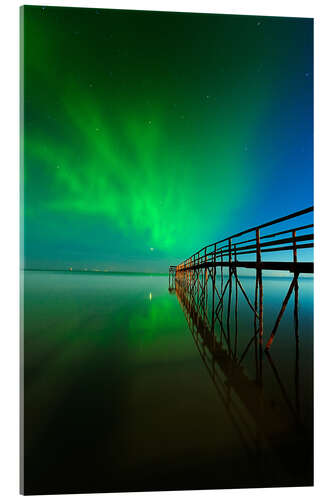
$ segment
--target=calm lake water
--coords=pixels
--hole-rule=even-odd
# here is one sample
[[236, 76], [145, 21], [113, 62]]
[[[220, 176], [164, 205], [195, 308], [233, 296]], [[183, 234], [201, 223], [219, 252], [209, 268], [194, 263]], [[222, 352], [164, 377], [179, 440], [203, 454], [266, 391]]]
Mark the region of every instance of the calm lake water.
[[[168, 277], [123, 274], [25, 271], [24, 278], [24, 486], [26, 494], [210, 488], [311, 485], [313, 481], [312, 439], [313, 433], [313, 279], [299, 279], [299, 350], [296, 349], [293, 318], [293, 299], [288, 305], [271, 349], [271, 359], [263, 353], [261, 383], [258, 383], [258, 362], [254, 341], [240, 364], [240, 358], [253, 333], [253, 314], [243, 297], [239, 296], [238, 336], [236, 353], [230, 354], [226, 348], [216, 357], [204, 337], [191, 330], [180, 297], [168, 291]], [[264, 278], [264, 340], [268, 339], [291, 279]], [[255, 280], [242, 277], [243, 288], [253, 295]]]

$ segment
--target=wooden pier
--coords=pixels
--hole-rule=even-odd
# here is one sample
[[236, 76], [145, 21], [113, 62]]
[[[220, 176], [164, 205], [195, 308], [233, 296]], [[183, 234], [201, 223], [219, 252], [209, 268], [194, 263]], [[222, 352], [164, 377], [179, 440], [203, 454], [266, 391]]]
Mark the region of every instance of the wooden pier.
[[[214, 336], [216, 322], [218, 321], [225, 335], [222, 318], [225, 309], [227, 317], [227, 330], [230, 322], [232, 295], [234, 291], [235, 317], [237, 317], [238, 295], [242, 293], [253, 313], [255, 337], [262, 349], [264, 330], [264, 296], [263, 275], [264, 271], [279, 271], [283, 273], [291, 273], [293, 277], [276, 319], [274, 326], [265, 345], [266, 353], [270, 349], [287, 305], [292, 295], [294, 295], [294, 316], [296, 341], [298, 338], [298, 311], [299, 275], [305, 273], [312, 274], [314, 270], [313, 260], [305, 261], [300, 257], [302, 250], [313, 248], [313, 206], [308, 208], [242, 231], [204, 247], [177, 266], [169, 266], [169, 289], [173, 290], [176, 286], [181, 286], [186, 292], [191, 302], [196, 305], [206, 321], [206, 325]], [[255, 282], [254, 299], [252, 303], [242, 284], [237, 272], [239, 268], [255, 270]], [[217, 285], [217, 274], [220, 270], [221, 279]], [[227, 267], [227, 277], [223, 271]], [[267, 254], [269, 259], [265, 260]]]

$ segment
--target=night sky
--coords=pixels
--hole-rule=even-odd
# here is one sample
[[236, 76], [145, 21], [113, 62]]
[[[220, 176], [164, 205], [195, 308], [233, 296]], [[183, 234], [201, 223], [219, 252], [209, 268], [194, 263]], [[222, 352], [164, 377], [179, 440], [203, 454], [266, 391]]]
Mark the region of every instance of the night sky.
[[313, 204], [313, 23], [311, 19], [224, 15], [188, 14], [45, 7], [23, 7], [22, 14], [23, 68], [23, 150], [24, 268], [60, 268], [163, 272], [207, 244], [246, 228], [309, 206]]

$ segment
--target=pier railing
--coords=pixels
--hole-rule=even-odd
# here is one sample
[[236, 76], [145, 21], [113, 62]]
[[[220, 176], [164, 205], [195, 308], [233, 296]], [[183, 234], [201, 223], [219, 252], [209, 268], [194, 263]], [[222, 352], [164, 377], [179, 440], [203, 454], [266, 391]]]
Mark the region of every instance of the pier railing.
[[[201, 249], [183, 262], [177, 266], [171, 266], [170, 269], [175, 268], [176, 271], [187, 270], [200, 265], [215, 264], [219, 266], [228, 266], [232, 259], [238, 267], [256, 267], [258, 265], [266, 269], [296, 270], [298, 268], [300, 272], [313, 272], [313, 263], [300, 263], [296, 266], [292, 265], [288, 262], [264, 262], [261, 254], [269, 252], [284, 252], [289, 250], [293, 252], [293, 262], [297, 262], [297, 255], [294, 254], [298, 250], [313, 247], [313, 223], [304, 225], [293, 225], [289, 228], [267, 234], [261, 235], [263, 229], [270, 228], [283, 222], [298, 219], [303, 215], [313, 212], [313, 206], [305, 209], [240, 232], [206, 246]], [[238, 257], [242, 255], [256, 255], [256, 263], [242, 262]], [[304, 234], [305, 229], [311, 231]]]

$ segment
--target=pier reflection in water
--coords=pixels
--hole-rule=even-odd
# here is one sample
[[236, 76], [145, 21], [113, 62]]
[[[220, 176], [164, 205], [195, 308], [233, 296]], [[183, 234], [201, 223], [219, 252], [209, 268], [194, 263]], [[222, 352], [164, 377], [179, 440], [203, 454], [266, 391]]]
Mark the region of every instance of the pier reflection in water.
[[[216, 325], [214, 338], [206, 324], [195, 311], [179, 287], [168, 293], [168, 276], [145, 276], [124, 274], [24, 271], [24, 481], [26, 494], [225, 488], [305, 485], [312, 484], [312, 339], [313, 279], [299, 278], [299, 358], [296, 354], [293, 315], [293, 301], [289, 302], [270, 353], [274, 366], [263, 352], [261, 364], [259, 347], [253, 340], [244, 357], [244, 351], [253, 333], [253, 313], [242, 294], [238, 296], [237, 335], [235, 339], [234, 294], [230, 309], [230, 343]], [[271, 331], [291, 279], [264, 277], [264, 341]], [[238, 276], [252, 302], [255, 278]], [[222, 320], [228, 336], [226, 310]], [[177, 300], [183, 304], [185, 315]]]
[[[225, 305], [223, 299], [215, 309], [212, 296], [206, 295], [203, 301], [199, 294], [194, 293], [184, 280], [172, 280], [169, 292], [175, 293], [182, 308], [199, 354], [215, 387], [230, 422], [236, 431], [249, 459], [249, 471], [255, 466], [270, 478], [274, 468], [277, 476], [281, 473], [282, 484], [285, 468], [289, 469], [290, 484], [313, 484], [313, 425], [312, 392], [312, 349], [309, 353], [312, 334], [311, 316], [307, 318], [305, 330], [305, 363], [300, 378], [300, 346], [299, 301], [298, 281], [294, 304], [281, 327], [281, 344], [275, 355], [264, 348], [258, 333], [257, 317], [246, 314], [245, 303], [239, 303], [238, 287], [242, 288], [244, 300], [251, 309], [250, 292], [255, 278], [246, 277], [243, 281], [249, 286], [236, 284], [234, 295], [230, 292]], [[281, 283], [285, 282], [285, 286], [291, 288], [290, 280], [268, 278], [268, 294], [274, 295], [274, 280], [279, 290]], [[276, 314], [272, 315], [270, 309], [276, 307], [277, 302], [268, 299], [268, 324], [271, 330], [271, 323]], [[303, 280], [305, 288], [312, 286], [312, 278]], [[279, 485], [279, 480], [272, 479], [272, 486]], [[305, 386], [301, 388], [301, 378]]]

